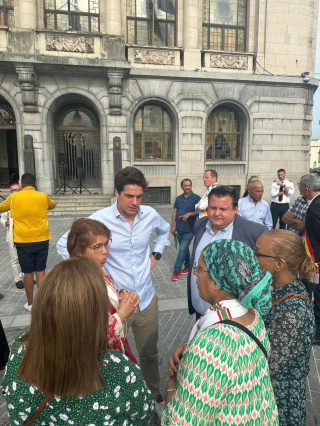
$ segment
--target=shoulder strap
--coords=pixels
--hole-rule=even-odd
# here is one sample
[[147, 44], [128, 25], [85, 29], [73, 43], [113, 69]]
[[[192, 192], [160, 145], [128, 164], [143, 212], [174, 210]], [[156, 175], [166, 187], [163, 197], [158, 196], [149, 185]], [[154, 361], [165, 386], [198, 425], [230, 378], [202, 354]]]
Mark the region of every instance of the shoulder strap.
[[272, 302], [272, 307], [279, 303], [288, 298], [295, 297], [300, 297], [305, 298], [309, 303], [310, 301], [310, 300], [306, 295], [293, 293], [291, 292], [277, 299]]
[[51, 394], [47, 394], [43, 399], [39, 405], [38, 409], [37, 410], [30, 419], [25, 421], [24, 426], [29, 426], [33, 423], [44, 408], [49, 400], [53, 395]]
[[266, 350], [262, 343], [259, 340], [249, 329], [241, 324], [234, 321], [227, 319], [229, 320], [225, 320], [218, 322], [221, 323], [222, 323], [230, 325], [236, 327], [240, 329], [252, 338], [256, 343], [263, 353], [265, 355], [266, 359], [268, 359], [268, 355]]

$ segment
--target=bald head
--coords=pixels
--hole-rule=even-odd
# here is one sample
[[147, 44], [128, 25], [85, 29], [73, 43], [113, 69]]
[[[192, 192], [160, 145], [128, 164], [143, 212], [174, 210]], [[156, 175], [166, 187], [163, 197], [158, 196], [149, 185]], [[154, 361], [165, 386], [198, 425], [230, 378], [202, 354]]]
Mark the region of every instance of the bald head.
[[248, 191], [249, 195], [255, 204], [262, 199], [263, 194], [264, 190], [263, 184], [258, 180], [256, 180], [254, 181], [249, 183], [248, 186]]

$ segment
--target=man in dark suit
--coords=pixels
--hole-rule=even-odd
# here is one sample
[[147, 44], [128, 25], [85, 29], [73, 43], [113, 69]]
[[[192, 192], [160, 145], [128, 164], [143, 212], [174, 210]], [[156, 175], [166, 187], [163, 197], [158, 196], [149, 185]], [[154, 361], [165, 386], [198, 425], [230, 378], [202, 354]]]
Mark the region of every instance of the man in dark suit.
[[[211, 242], [220, 239], [231, 239], [243, 242], [252, 248], [254, 247], [257, 240], [268, 228], [261, 224], [250, 221], [238, 215], [237, 216], [239, 198], [235, 189], [229, 186], [221, 185], [212, 189], [208, 196], [208, 216], [197, 221], [194, 227], [194, 241], [191, 259], [191, 266], [195, 261], [197, 262], [204, 247]], [[208, 309], [209, 304], [200, 298], [196, 282], [196, 278], [193, 274], [191, 267], [188, 274], [187, 283], [188, 303], [190, 315], [196, 312], [197, 319]]]
[[[300, 193], [306, 200], [311, 200], [305, 216], [306, 244], [307, 249], [313, 258], [319, 269], [320, 255], [320, 176], [315, 173], [302, 176], [299, 185]], [[314, 311], [316, 323], [316, 334], [314, 340], [314, 344], [320, 345], [320, 285], [314, 285]]]

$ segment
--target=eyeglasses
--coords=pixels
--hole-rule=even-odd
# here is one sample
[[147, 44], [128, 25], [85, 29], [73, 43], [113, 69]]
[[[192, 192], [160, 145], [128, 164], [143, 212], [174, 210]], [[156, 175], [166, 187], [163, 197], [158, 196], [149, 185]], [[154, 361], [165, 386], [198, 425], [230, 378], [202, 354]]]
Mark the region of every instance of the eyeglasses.
[[19, 189], [10, 189], [10, 192], [17, 192], [21, 189], [17, 188]]
[[92, 249], [96, 253], [100, 253], [102, 250], [103, 247], [106, 251], [110, 246], [112, 241], [111, 237], [109, 240], [104, 243], [100, 243], [93, 246], [88, 246], [88, 248]]
[[194, 262], [192, 266], [193, 270], [196, 272], [201, 272], [201, 271], [209, 273], [209, 271], [207, 270], [205, 270], [200, 266], [199, 261], [198, 262]]
[[258, 253], [255, 253], [256, 256], [259, 257], [271, 258], [279, 260], [281, 259], [278, 257], [267, 255], [262, 254]]

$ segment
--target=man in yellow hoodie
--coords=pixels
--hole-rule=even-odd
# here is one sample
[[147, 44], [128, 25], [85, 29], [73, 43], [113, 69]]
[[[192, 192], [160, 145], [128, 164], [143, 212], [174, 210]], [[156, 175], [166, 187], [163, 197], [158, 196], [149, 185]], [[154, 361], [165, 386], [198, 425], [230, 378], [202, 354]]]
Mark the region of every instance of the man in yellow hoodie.
[[24, 285], [28, 302], [23, 307], [30, 312], [32, 307], [34, 283], [33, 278], [35, 272], [38, 285], [44, 279], [49, 245], [50, 236], [47, 210], [55, 209], [55, 201], [51, 200], [47, 194], [37, 191], [36, 186], [35, 177], [29, 173], [24, 173], [21, 178], [21, 191], [10, 195], [0, 206], [0, 213], [10, 210], [11, 217], [13, 220], [13, 239], [17, 250], [19, 262], [21, 269], [24, 274]]

